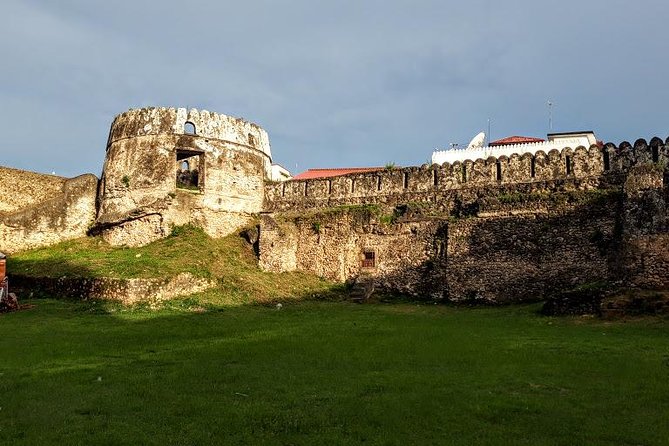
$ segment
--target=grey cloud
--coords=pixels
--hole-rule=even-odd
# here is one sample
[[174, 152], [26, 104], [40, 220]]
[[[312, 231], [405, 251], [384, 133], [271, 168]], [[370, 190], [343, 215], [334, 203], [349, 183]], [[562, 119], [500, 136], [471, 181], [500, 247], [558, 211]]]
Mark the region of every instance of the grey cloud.
[[189, 106], [245, 117], [269, 130], [275, 159], [290, 168], [380, 165], [392, 160], [400, 164], [421, 164], [435, 147], [466, 141], [492, 118], [493, 137], [521, 134], [541, 136], [547, 131], [547, 98], [555, 101], [555, 121], [557, 130], [593, 129], [602, 139], [615, 141], [669, 134], [663, 108], [669, 98], [664, 57], [667, 49], [663, 19], [669, 11], [665, 1], [532, 2], [527, 0], [454, 2], [446, 1], [226, 1], [163, 2], [7, 1], [3, 7], [9, 20], [0, 32], [4, 61], [0, 76], [0, 130], [5, 137], [0, 147], [0, 164], [73, 175], [86, 171], [100, 172], [108, 127], [114, 115], [134, 106]]

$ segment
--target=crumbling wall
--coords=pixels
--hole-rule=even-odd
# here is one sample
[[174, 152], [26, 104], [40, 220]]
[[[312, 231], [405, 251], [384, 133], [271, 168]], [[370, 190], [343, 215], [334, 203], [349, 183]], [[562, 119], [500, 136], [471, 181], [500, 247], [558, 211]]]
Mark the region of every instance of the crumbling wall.
[[[266, 132], [256, 125], [239, 119], [197, 110], [173, 109], [143, 109], [129, 111], [117, 117], [112, 126], [99, 196], [100, 206], [95, 228], [113, 245], [139, 246], [168, 235], [173, 226], [189, 223], [202, 227], [209, 235], [216, 237], [224, 236], [251, 222], [262, 209], [265, 173], [271, 163], [269, 143]], [[198, 184], [189, 190], [177, 187], [177, 170], [184, 159], [198, 170]], [[195, 134], [187, 134], [184, 126], [186, 122], [193, 122]]]
[[43, 174], [5, 167], [0, 166], [0, 214], [5, 214], [14, 212], [45, 200], [54, 195], [60, 193], [67, 179], [59, 176]]
[[[507, 302], [539, 299], [549, 290], [575, 286], [610, 279], [611, 248], [614, 244], [617, 214], [620, 198], [618, 190], [591, 189], [587, 190], [510, 192], [513, 188], [500, 189], [481, 189], [476, 196], [455, 191], [449, 199], [450, 209], [444, 213], [429, 204], [416, 202], [389, 208], [377, 206], [344, 206], [305, 213], [280, 213], [262, 216], [260, 235], [260, 267], [273, 271], [304, 270], [338, 281], [354, 280], [361, 275], [374, 282], [376, 288], [418, 296], [461, 301]], [[375, 266], [369, 269], [362, 266], [364, 252], [374, 252]]]
[[[265, 210], [260, 231], [260, 266], [271, 271], [304, 270], [342, 281], [364, 276], [379, 288], [458, 301], [506, 302], [539, 299], [551, 292], [596, 282], [611, 281], [634, 286], [666, 287], [669, 283], [667, 217], [669, 148], [660, 138], [653, 138], [650, 144], [641, 139], [635, 143], [557, 151], [459, 163], [386, 170], [266, 186]], [[362, 267], [362, 257], [367, 249], [375, 252], [377, 265], [371, 269]]]
[[0, 251], [8, 253], [54, 244], [65, 240], [85, 236], [94, 221], [96, 212], [96, 196], [98, 181], [94, 175], [88, 174], [70, 179], [5, 168], [0, 168], [1, 186], [8, 195], [14, 195], [9, 199], [4, 199], [5, 207], [8, 211], [0, 212]]
[[669, 171], [661, 164], [646, 163], [632, 167], [624, 185], [625, 202], [620, 216], [622, 233], [619, 263], [621, 276], [628, 286], [650, 289], [669, 289]]

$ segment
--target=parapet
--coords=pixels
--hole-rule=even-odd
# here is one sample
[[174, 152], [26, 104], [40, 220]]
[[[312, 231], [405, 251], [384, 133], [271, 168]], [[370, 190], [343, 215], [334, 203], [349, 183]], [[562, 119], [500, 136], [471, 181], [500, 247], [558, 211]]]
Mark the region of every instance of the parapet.
[[669, 138], [665, 141], [656, 137], [648, 143], [643, 139], [637, 140], [633, 146], [626, 141], [617, 145], [609, 143], [601, 147], [594, 145], [588, 148], [582, 147], [555, 149], [545, 152], [540, 150], [535, 153], [514, 154], [448, 163], [389, 169], [343, 175], [338, 177], [289, 181], [279, 184], [265, 185], [265, 207], [267, 211], [367, 202], [384, 202], [385, 198], [392, 195], [405, 195], [412, 200], [420, 200], [421, 195], [428, 195], [453, 190], [513, 185], [522, 183], [598, 179], [610, 174], [626, 173], [631, 166], [642, 163], [653, 163], [666, 166], [669, 162]]
[[167, 108], [149, 107], [151, 108], [132, 109], [116, 116], [112, 124], [107, 144], [107, 149], [113, 143], [122, 139], [170, 134], [196, 136], [239, 145], [262, 152], [271, 161], [271, 150], [267, 132], [256, 124], [242, 119], [203, 110], [180, 108]]

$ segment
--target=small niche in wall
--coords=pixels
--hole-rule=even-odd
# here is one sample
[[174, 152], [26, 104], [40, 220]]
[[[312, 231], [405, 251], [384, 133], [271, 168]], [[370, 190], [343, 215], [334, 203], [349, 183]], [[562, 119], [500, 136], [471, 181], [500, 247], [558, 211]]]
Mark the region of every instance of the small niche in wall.
[[203, 164], [204, 158], [204, 154], [200, 152], [186, 149], [176, 149], [176, 188], [197, 191], [201, 191], [204, 185]]
[[365, 250], [364, 252], [363, 250], [362, 263], [362, 267], [365, 268], [375, 268], [376, 264], [376, 258], [375, 251], [371, 250]]
[[194, 123], [187, 121], [184, 125], [184, 134], [195, 135], [196, 135], [196, 129]]
[[249, 145], [254, 146], [256, 145], [256, 141], [254, 136], [250, 133], [248, 133], [247, 137]]

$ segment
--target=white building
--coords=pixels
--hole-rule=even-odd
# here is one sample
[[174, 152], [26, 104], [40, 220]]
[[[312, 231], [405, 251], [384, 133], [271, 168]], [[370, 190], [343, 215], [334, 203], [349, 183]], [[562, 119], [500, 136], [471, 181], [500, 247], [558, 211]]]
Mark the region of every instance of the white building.
[[485, 134], [481, 133], [474, 138], [466, 148], [455, 147], [445, 150], [435, 150], [432, 155], [432, 164], [452, 163], [456, 161], [461, 162], [467, 160], [486, 159], [491, 156], [493, 157], [508, 156], [515, 154], [521, 155], [527, 153], [534, 154], [539, 151], [546, 153], [554, 149], [561, 150], [567, 147], [574, 149], [580, 145], [587, 148], [598, 143], [592, 130], [583, 132], [553, 133], [547, 135], [547, 140], [537, 138], [514, 136], [491, 142], [488, 146], [484, 146]]

